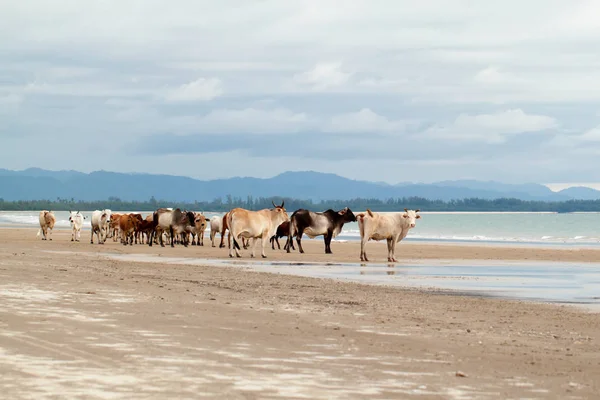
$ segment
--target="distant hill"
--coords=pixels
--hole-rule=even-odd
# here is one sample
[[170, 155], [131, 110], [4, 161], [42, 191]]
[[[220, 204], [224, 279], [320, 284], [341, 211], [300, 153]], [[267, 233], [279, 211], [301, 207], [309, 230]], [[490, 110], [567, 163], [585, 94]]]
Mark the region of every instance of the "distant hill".
[[596, 200], [600, 199], [600, 191], [591, 188], [585, 187], [573, 187], [564, 189], [557, 193], [559, 193], [571, 199], [590, 200]]
[[126, 201], [144, 201], [153, 197], [158, 200], [177, 201], [211, 201], [217, 198], [224, 198], [228, 195], [245, 198], [249, 196], [258, 197], [282, 196], [303, 199], [321, 200], [367, 198], [383, 199], [414, 196], [446, 201], [454, 199], [473, 198], [492, 199], [509, 197], [527, 200], [559, 201], [573, 199], [600, 199], [600, 191], [586, 188], [570, 188], [557, 193], [540, 184], [509, 184], [466, 180], [437, 182], [432, 184], [401, 183], [397, 185], [353, 180], [333, 174], [308, 171], [302, 172], [288, 172], [266, 179], [243, 177], [203, 181], [181, 176], [160, 175], [98, 171], [87, 174], [75, 171], [51, 171], [35, 168], [20, 171], [0, 169], [0, 197], [7, 201], [47, 199], [52, 200], [58, 198], [91, 201], [116, 197]]

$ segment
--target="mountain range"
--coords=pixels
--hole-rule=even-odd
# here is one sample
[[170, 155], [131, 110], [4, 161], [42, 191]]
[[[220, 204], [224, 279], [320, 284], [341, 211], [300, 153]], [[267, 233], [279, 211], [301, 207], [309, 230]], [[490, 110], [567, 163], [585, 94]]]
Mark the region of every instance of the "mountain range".
[[382, 199], [417, 196], [433, 200], [445, 200], [472, 198], [492, 199], [501, 198], [515, 198], [523, 200], [559, 201], [575, 199], [591, 200], [600, 199], [600, 191], [584, 187], [572, 187], [555, 193], [542, 184], [511, 184], [489, 181], [462, 180], [437, 182], [429, 184], [401, 183], [394, 185], [384, 183], [353, 180], [333, 174], [310, 171], [296, 172], [285, 172], [270, 178], [238, 177], [203, 181], [187, 177], [179, 176], [99, 171], [84, 173], [76, 171], [52, 171], [36, 168], [30, 168], [20, 171], [0, 169], [0, 197], [6, 201], [47, 199], [52, 200], [59, 198], [89, 201], [102, 200], [114, 197], [127, 201], [144, 201], [153, 197], [158, 200], [175, 201], [210, 201], [230, 195], [234, 197], [266, 197], [277, 196], [301, 199], [324, 200], [363, 198], [375, 198]]

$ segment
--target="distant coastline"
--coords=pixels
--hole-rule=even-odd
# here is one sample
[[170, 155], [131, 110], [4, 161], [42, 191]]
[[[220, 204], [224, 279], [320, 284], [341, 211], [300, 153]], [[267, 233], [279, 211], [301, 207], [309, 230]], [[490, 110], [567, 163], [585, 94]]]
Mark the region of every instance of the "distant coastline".
[[561, 213], [584, 212], [600, 212], [600, 200], [537, 201], [503, 198], [493, 200], [473, 198], [446, 201], [440, 200], [431, 200], [419, 197], [390, 198], [385, 200], [356, 198], [347, 200], [327, 200], [317, 201], [297, 199], [285, 197], [264, 197], [254, 198], [250, 196], [245, 199], [229, 196], [225, 200], [218, 198], [212, 201], [183, 201], [179, 202], [153, 199], [145, 201], [126, 201], [112, 197], [106, 200], [90, 201], [78, 201], [74, 199], [6, 201], [0, 198], [0, 211], [32, 211], [45, 209], [58, 211], [103, 209], [124, 210], [153, 211], [161, 207], [168, 207], [210, 212], [224, 212], [236, 207], [240, 207], [254, 210], [272, 207], [272, 202], [279, 202], [283, 199], [288, 210], [303, 208], [317, 211], [331, 209], [337, 210], [346, 207], [358, 211], [369, 209], [382, 212], [403, 210], [404, 208], [415, 209], [420, 209], [424, 212], [540, 212]]

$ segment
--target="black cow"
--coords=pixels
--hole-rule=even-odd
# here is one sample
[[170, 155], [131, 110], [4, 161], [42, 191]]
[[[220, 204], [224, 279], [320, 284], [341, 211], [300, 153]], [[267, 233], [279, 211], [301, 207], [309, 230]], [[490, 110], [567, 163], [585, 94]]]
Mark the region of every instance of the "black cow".
[[356, 221], [356, 217], [350, 209], [347, 207], [337, 212], [331, 209], [317, 213], [303, 209], [296, 210], [292, 215], [290, 219], [290, 230], [287, 243], [287, 252], [290, 252], [290, 246], [295, 235], [300, 253], [304, 253], [301, 243], [302, 234], [305, 234], [311, 238], [324, 234], [325, 250], [326, 255], [332, 253], [330, 246], [332, 238], [337, 236], [346, 222], [352, 222]]
[[[289, 229], [290, 223], [289, 221], [285, 221], [279, 225], [276, 231], [275, 235], [273, 235], [270, 239], [272, 246], [273, 251], [275, 248], [275, 243], [277, 243], [278, 249], [281, 249], [280, 246], [278, 239], [284, 237], [288, 237], [289, 235]], [[284, 246], [284, 250], [286, 250], [288, 245], [288, 241], [286, 239], [286, 242]], [[291, 244], [291, 248], [295, 250], [292, 240]]]

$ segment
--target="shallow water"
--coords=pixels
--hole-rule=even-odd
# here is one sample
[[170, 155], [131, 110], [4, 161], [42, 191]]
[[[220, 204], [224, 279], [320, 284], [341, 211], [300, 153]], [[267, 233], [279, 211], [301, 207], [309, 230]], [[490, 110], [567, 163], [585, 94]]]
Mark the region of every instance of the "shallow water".
[[116, 260], [173, 264], [223, 266], [232, 266], [256, 271], [288, 274], [302, 276], [335, 279], [372, 284], [410, 287], [446, 289], [460, 292], [460, 294], [578, 305], [600, 313], [600, 263], [534, 262], [525, 262], [425, 260], [417, 260], [400, 264], [340, 263], [326, 263], [278, 262], [246, 260], [225, 260], [194, 258], [161, 257], [150, 254], [113, 254], [107, 253], [103, 255]]

